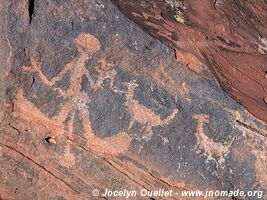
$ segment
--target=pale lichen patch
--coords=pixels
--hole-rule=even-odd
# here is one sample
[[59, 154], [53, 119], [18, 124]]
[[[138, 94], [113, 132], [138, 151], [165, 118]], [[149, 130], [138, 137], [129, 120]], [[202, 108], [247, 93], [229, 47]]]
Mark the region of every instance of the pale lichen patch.
[[177, 22], [184, 24], [185, 23], [185, 19], [181, 16], [179, 15], [175, 15], [174, 17]]
[[258, 45], [258, 51], [262, 54], [266, 54], [267, 50], [267, 39], [265, 38], [261, 38], [260, 40], [261, 44]]

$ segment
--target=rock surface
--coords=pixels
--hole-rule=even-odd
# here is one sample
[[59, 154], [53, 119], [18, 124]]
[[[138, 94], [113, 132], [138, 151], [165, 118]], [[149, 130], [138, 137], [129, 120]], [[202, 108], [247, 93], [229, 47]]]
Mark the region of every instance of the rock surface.
[[222, 88], [230, 94], [235, 99], [249, 110], [253, 114], [267, 123], [267, 55], [267, 14], [266, 10], [267, 6], [267, 2], [263, 0], [256, 1], [226, 0], [160, 0], [156, 1], [138, 0], [140, 1], [132, 0], [127, 1], [121, 0], [113, 0], [123, 13], [138, 24], [152, 36], [164, 42], [175, 49], [177, 60], [186, 63], [191, 70], [205, 77], [205, 72], [207, 67], [211, 70], [218, 79]]
[[[266, 47], [264, 43], [266, 36], [266, 5], [265, 1], [250, 2], [251, 9], [259, 9], [254, 27], [250, 21], [242, 21], [249, 18], [248, 8], [235, 2], [241, 8], [240, 13], [236, 13], [237, 7], [233, 7], [225, 1], [203, 2], [186, 1], [182, 4], [172, 4], [179, 1], [118, 1], [100, 0], [36, 0], [2, 1], [0, 14], [6, 19], [1, 31], [1, 77], [7, 69], [8, 75], [0, 86], [5, 92], [1, 99], [2, 105], [0, 120], [0, 199], [123, 199], [110, 197], [92, 197], [92, 191], [96, 188], [103, 192], [106, 188], [114, 190], [140, 190], [144, 188], [150, 190], [162, 189], [179, 191], [186, 190], [259, 190], [267, 193], [266, 104], [262, 99], [266, 93], [266, 79], [263, 74], [266, 64]], [[182, 199], [178, 196], [171, 197], [145, 197], [142, 199]], [[250, 114], [244, 107], [227, 95], [222, 87], [255, 115]], [[222, 11], [227, 14], [227, 22], [219, 23]], [[227, 31], [232, 31], [236, 23], [236, 39]], [[260, 32], [263, 43], [256, 42], [256, 36]], [[259, 199], [255, 196], [244, 199]], [[230, 28], [224, 27], [230, 21]], [[187, 12], [183, 16], [183, 8]], [[255, 65], [254, 69], [248, 64]]]

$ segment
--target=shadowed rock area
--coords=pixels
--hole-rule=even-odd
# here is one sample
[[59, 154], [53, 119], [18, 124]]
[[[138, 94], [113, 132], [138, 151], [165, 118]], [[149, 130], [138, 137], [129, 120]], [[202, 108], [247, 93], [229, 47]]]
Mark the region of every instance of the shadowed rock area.
[[[266, 79], [264, 75], [266, 60], [266, 47], [264, 42], [266, 37], [266, 1], [248, 2], [244, 5], [238, 1], [234, 1], [236, 8], [226, 1], [195, 1], [150, 1], [68, 0], [2, 1], [1, 12], [3, 26], [0, 37], [1, 51], [1, 89], [3, 93], [1, 100], [0, 125], [0, 199], [28, 200], [35, 199], [63, 200], [108, 199], [126, 199], [122, 197], [105, 197], [101, 195], [107, 189], [114, 190], [174, 190], [177, 194], [170, 197], [162, 196], [133, 196], [128, 199], [203, 199], [203, 197], [180, 197], [181, 191], [208, 190], [232, 191], [237, 189], [245, 191], [262, 191], [261, 199], [267, 199], [266, 104], [263, 97], [266, 93]], [[223, 10], [230, 25], [236, 24], [236, 34], [229, 34], [225, 24], [215, 23]], [[262, 11], [261, 15], [255, 15], [254, 24], [250, 22], [252, 14], [247, 11], [245, 5]], [[209, 197], [205, 199], [259, 199], [257, 195], [243, 197]], [[255, 43], [252, 27], [261, 37], [261, 43]], [[100, 190], [100, 196], [93, 196], [94, 189]], [[216, 27], [223, 32], [218, 33], [210, 27]], [[229, 38], [234, 35], [242, 40]], [[207, 15], [212, 20], [208, 24]], [[242, 9], [236, 14], [237, 7]], [[252, 37], [254, 41], [246, 41]]]

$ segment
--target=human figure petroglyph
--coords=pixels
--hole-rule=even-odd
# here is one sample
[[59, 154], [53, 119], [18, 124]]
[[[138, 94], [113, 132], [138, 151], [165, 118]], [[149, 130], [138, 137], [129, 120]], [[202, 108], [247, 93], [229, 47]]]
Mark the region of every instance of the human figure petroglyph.
[[[90, 119], [90, 114], [88, 109], [88, 105], [90, 102], [90, 97], [85, 92], [81, 91], [82, 76], [86, 76], [88, 79], [93, 90], [95, 91], [102, 87], [101, 85], [106, 78], [110, 78], [110, 86], [113, 91], [122, 95], [125, 95], [126, 99], [125, 105], [126, 109], [131, 115], [131, 121], [128, 130], [130, 130], [134, 122], [138, 122], [142, 124], [146, 125], [146, 134], [142, 137], [147, 141], [153, 136], [152, 128], [158, 126], [163, 126], [169, 124], [174, 118], [178, 112], [178, 109], [174, 109], [171, 115], [162, 120], [159, 115], [156, 114], [151, 110], [142, 105], [136, 100], [133, 99], [133, 93], [138, 84], [134, 82], [126, 83], [127, 87], [127, 91], [119, 91], [114, 85], [114, 78], [116, 75], [116, 71], [109, 66], [111, 65], [104, 60], [100, 60], [101, 66], [95, 70], [97, 70], [97, 80], [93, 81], [89, 72], [85, 66], [85, 62], [92, 57], [94, 53], [100, 49], [100, 44], [97, 38], [89, 34], [82, 33], [77, 37], [74, 40], [75, 45], [79, 53], [78, 57], [69, 63], [65, 65], [59, 74], [50, 80], [45, 76], [41, 70], [40, 65], [35, 59], [31, 58], [32, 66], [30, 67], [23, 67], [22, 70], [36, 72], [45, 85], [53, 87], [62, 96], [66, 99], [66, 101], [56, 116], [54, 116], [51, 120], [63, 127], [69, 113], [72, 117], [76, 111], [82, 122], [85, 132], [85, 136], [88, 141], [88, 146], [93, 146], [99, 149], [103, 152], [112, 152], [116, 154], [126, 151], [130, 143], [131, 139], [126, 132], [122, 132], [114, 136], [102, 139], [96, 137], [92, 129]], [[67, 72], [71, 74], [69, 87], [65, 91], [55, 85], [57, 81], [60, 81]], [[64, 157], [64, 163], [70, 163], [70, 165], [74, 165], [73, 156], [71, 156], [70, 142], [68, 141]], [[71, 140], [73, 129], [73, 116], [68, 123], [68, 136]], [[118, 142], [123, 139], [127, 145], [122, 146], [116, 145], [116, 141]], [[110, 147], [110, 145], [114, 145], [114, 147]]]
[[[109, 137], [103, 139], [97, 138], [92, 130], [88, 108], [88, 104], [90, 100], [89, 96], [84, 92], [81, 89], [82, 76], [85, 75], [88, 79], [93, 89], [97, 89], [102, 86], [100, 82], [107, 77], [111, 79], [114, 77], [114, 70], [110, 70], [99, 76], [99, 80], [95, 82], [92, 80], [88, 71], [85, 66], [85, 62], [92, 57], [94, 53], [100, 49], [100, 43], [97, 38], [90, 34], [82, 33], [74, 39], [75, 46], [79, 53], [78, 57], [64, 66], [60, 73], [49, 81], [40, 68], [40, 64], [35, 59], [31, 59], [32, 67], [23, 66], [21, 70], [27, 71], [36, 72], [43, 83], [48, 86], [52, 86], [54, 90], [58, 91], [60, 95], [64, 97], [67, 101], [62, 107], [58, 114], [51, 119], [47, 119], [53, 121], [63, 127], [68, 114], [72, 116], [68, 124], [68, 137], [72, 139], [73, 126], [74, 120], [74, 111], [77, 111], [85, 130], [85, 136], [88, 141], [88, 146], [95, 147], [102, 152], [107, 152], [113, 154], [118, 154], [127, 150], [130, 143], [131, 139], [126, 132], [119, 133], [115, 136]], [[65, 92], [60, 88], [55, 86], [56, 82], [62, 79], [63, 77], [69, 70], [71, 73], [69, 88]], [[70, 142], [67, 142], [63, 163], [73, 165], [75, 164], [74, 158], [71, 154], [70, 149]], [[126, 145], [119, 145], [117, 143], [121, 142], [123, 139]], [[110, 146], [114, 144], [114, 148]], [[23, 96], [19, 97], [23, 99]]]
[[[90, 79], [88, 72], [85, 66], [85, 61], [92, 57], [93, 53], [94, 53], [100, 49], [100, 44], [97, 38], [89, 34], [80, 34], [75, 40], [75, 45], [79, 53], [78, 57], [69, 63], [65, 65], [58, 75], [50, 80], [48, 80], [41, 70], [40, 65], [35, 59], [31, 58], [32, 67], [23, 67], [23, 70], [37, 72], [39, 76], [43, 83], [49, 86], [54, 86], [57, 81], [61, 80], [67, 71], [71, 71], [70, 84], [69, 88], [65, 91], [58, 87], [55, 87], [54, 90], [58, 91], [62, 96], [71, 100], [72, 102], [72, 106], [76, 107], [76, 109], [81, 110], [86, 107], [85, 104], [89, 101], [89, 97], [83, 92], [80, 92], [81, 88], [81, 79], [84, 74]], [[62, 110], [69, 111], [70, 109], [63, 108]], [[68, 103], [65, 107], [72, 107]], [[61, 114], [67, 116], [67, 113]], [[54, 119], [56, 120], [59, 118], [57, 117]]]

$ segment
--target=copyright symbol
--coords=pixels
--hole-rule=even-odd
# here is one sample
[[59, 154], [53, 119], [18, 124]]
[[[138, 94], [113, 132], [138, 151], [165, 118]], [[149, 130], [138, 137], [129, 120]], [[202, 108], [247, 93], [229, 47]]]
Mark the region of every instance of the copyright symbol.
[[94, 189], [93, 191], [92, 189], [92, 195], [95, 196], [99, 196], [99, 190], [98, 189]]

